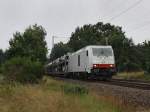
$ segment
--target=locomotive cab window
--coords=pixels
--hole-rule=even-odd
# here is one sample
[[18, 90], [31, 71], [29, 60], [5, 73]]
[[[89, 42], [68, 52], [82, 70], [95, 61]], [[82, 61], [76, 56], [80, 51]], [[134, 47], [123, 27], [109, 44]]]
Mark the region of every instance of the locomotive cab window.
[[86, 56], [88, 56], [88, 49], [86, 52]]
[[94, 48], [92, 49], [93, 53], [93, 56], [113, 56], [112, 49], [110, 48]]
[[80, 55], [78, 55], [78, 66], [80, 66]]

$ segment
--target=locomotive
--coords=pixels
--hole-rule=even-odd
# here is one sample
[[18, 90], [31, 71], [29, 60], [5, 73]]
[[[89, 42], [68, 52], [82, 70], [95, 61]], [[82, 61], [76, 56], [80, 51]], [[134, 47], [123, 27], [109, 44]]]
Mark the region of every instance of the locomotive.
[[53, 61], [46, 65], [46, 69], [47, 73], [55, 76], [56, 75], [62, 75], [66, 77], [79, 78], [96, 78], [107, 79], [111, 79], [114, 74], [116, 74], [116, 70], [114, 54], [113, 50], [111, 46], [103, 46], [97, 45], [99, 46], [93, 45], [89, 46], [87, 46], [73, 53], [68, 53], [65, 55]]

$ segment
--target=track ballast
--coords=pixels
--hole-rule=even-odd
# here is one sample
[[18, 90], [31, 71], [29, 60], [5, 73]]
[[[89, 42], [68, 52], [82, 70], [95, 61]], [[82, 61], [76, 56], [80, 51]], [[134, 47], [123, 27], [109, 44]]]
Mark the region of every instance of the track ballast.
[[145, 90], [150, 90], [150, 82], [146, 81], [132, 80], [118, 79], [113, 79], [106, 81], [99, 80], [95, 79], [88, 79], [84, 80], [78, 79], [74, 79], [66, 78], [62, 76], [58, 76], [57, 74], [57, 79], [62, 80], [72, 80], [76, 81], [74, 80], [81, 81], [92, 83], [101, 83], [111, 85], [115, 85], [125, 87], [135, 88]]

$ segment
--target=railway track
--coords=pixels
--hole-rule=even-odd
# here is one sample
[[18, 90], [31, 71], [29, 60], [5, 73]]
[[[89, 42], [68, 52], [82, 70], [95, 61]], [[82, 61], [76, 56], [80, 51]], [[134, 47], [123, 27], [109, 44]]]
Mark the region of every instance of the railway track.
[[115, 79], [113, 79], [108, 82], [103, 82], [105, 83], [113, 85], [124, 86], [125, 87], [136, 88], [146, 90], [150, 90], [150, 83], [148, 82], [143, 81], [131, 80]]
[[108, 81], [94, 80], [96, 79], [89, 80], [91, 79], [86, 80], [72, 79], [70, 79], [62, 77], [58, 77], [56, 79], [60, 80], [64, 80], [68, 81], [66, 80], [71, 81], [78, 81], [92, 83], [100, 83], [110, 85], [115, 85], [124, 87], [135, 88], [145, 90], [150, 90], [150, 82], [146, 81], [131, 80], [117, 79], [112, 79]]

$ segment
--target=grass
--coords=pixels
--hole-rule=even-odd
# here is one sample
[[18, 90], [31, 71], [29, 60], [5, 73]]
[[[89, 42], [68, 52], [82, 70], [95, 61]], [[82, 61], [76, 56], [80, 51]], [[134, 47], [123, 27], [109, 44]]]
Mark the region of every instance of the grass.
[[130, 79], [143, 80], [150, 81], [150, 74], [147, 74], [143, 72], [125, 72], [121, 73], [118, 73], [116, 77], [115, 75], [115, 77], [123, 79]]
[[110, 96], [111, 97], [100, 96], [96, 93], [87, 89], [86, 87], [74, 84], [71, 84], [60, 81], [52, 80], [54, 79], [45, 78], [40, 84], [34, 85], [27, 85], [15, 84], [11, 85], [7, 84], [0, 85], [0, 112], [122, 112], [126, 110], [123, 105], [122, 105], [113, 98]]

